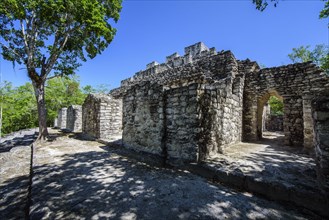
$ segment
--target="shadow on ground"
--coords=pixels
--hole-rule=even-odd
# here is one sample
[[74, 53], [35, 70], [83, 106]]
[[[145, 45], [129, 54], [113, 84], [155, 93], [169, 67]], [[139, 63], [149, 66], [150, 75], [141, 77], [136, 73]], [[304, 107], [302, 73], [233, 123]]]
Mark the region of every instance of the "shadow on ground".
[[36, 135], [34, 134], [29, 134], [31, 135], [26, 135], [18, 137], [12, 138], [14, 139], [7, 140], [1, 143], [0, 144], [0, 153], [8, 152], [13, 148], [19, 146], [29, 146], [33, 143], [36, 138]]
[[13, 219], [24, 219], [26, 214], [26, 207], [28, 199], [28, 193], [30, 172], [31, 150], [30, 146], [36, 138], [35, 129], [31, 129], [14, 133], [7, 136], [4, 141], [0, 143], [0, 219], [4, 219], [8, 220]]
[[25, 175], [24, 176], [16, 177], [9, 180], [3, 182], [0, 186], [0, 219], [6, 220], [17, 219], [24, 219], [26, 214], [26, 207], [28, 199], [27, 194], [28, 196], [29, 176]]
[[92, 219], [222, 219], [230, 218], [235, 219], [302, 219], [301, 215], [292, 210], [288, 210], [277, 204], [246, 194], [241, 193], [219, 186], [211, 185], [202, 178], [183, 171], [179, 171], [149, 166], [119, 155], [114, 148], [101, 146], [87, 147], [83, 150], [79, 147], [79, 140], [65, 144], [49, 145], [45, 151], [39, 151], [34, 168], [34, 175], [32, 189], [31, 219], [75, 219], [79, 218]]

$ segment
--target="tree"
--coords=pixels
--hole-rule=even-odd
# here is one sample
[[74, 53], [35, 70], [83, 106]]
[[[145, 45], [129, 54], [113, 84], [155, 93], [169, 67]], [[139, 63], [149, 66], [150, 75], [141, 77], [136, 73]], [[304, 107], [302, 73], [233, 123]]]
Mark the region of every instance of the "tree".
[[313, 50], [310, 50], [310, 46], [301, 46], [297, 48], [292, 48], [293, 52], [290, 54], [288, 54], [288, 56], [291, 60], [294, 63], [311, 61], [320, 67], [326, 72], [329, 74], [329, 47], [325, 45], [321, 44], [323, 45], [316, 45]]
[[269, 103], [272, 116], [273, 115], [283, 115], [283, 101], [282, 101], [276, 97], [275, 96], [271, 96], [269, 99], [268, 103]]
[[37, 117], [36, 119], [37, 109], [35, 105], [33, 86], [29, 83], [16, 88], [12, 87], [11, 83], [5, 82], [4, 86], [1, 89], [1, 101], [3, 108], [3, 115], [2, 119], [3, 127], [3, 134], [5, 134], [22, 129], [36, 127], [37, 125]]
[[[274, 3], [273, 4], [275, 8], [278, 5], [279, 1], [280, 0], [253, 0], [252, 2], [256, 5], [256, 9], [262, 11], [264, 11], [266, 9], [269, 4], [268, 2]], [[323, 0], [321, 1], [326, 1], [324, 7], [324, 9], [320, 11], [319, 18], [322, 19], [327, 18], [329, 15], [329, 1]], [[329, 28], [329, 25], [328, 26]]]
[[47, 118], [47, 125], [52, 126], [55, 118], [57, 117], [57, 111], [63, 107], [67, 107], [71, 105], [82, 105], [87, 95], [80, 89], [80, 85], [79, 81], [77, 77], [64, 77], [60, 78], [55, 78], [48, 81], [46, 85], [46, 95], [45, 97], [48, 117]]
[[[17, 87], [13, 87], [11, 83], [5, 81], [0, 88], [0, 102], [3, 107], [3, 134], [6, 134], [23, 129], [37, 127], [38, 125], [37, 109], [35, 103], [34, 93], [32, 84], [30, 83]], [[47, 81], [45, 87], [45, 100], [47, 108], [47, 126], [52, 126], [55, 118], [57, 117], [57, 111], [62, 108], [72, 105], [82, 105], [88, 93], [87, 94], [83, 87], [81, 90], [78, 76], [74, 75], [70, 77], [53, 78]], [[98, 92], [98, 90], [90, 86], [86, 87], [91, 91]]]
[[1, 45], [3, 58], [10, 61], [14, 64], [18, 63], [26, 66], [27, 74], [32, 83], [37, 104], [39, 127], [39, 140], [44, 140], [48, 136], [47, 125], [47, 118], [45, 102], [45, 83], [48, 79], [60, 76], [71, 75], [81, 65], [81, 61], [86, 61], [87, 57], [91, 59], [105, 50], [112, 40], [117, 30], [110, 25], [111, 20], [118, 22], [122, 0], [2, 0], [0, 6], [0, 34], [4, 41]]
[[[267, 0], [253, 0], [252, 2], [256, 5], [256, 9], [262, 11], [264, 11], [268, 5], [268, 2]], [[269, 2], [273, 2], [274, 6], [276, 7], [279, 1], [280, 0], [270, 0]]]

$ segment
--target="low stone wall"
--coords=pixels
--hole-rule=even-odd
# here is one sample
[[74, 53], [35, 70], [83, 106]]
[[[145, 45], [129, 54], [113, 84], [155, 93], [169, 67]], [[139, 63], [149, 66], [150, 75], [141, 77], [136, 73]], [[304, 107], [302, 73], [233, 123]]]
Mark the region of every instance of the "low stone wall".
[[122, 135], [122, 99], [116, 99], [109, 95], [99, 94], [89, 94], [85, 100], [82, 107], [82, 132], [95, 138], [106, 140], [113, 138], [115, 136]]
[[67, 117], [67, 108], [63, 108], [59, 110], [58, 113], [58, 121], [57, 119], [58, 124], [58, 128], [62, 129], [66, 129]]
[[67, 112], [67, 123], [66, 127], [69, 131], [74, 132], [80, 132], [82, 129], [82, 106], [78, 105], [72, 105], [68, 107]]
[[316, 99], [312, 102], [312, 114], [314, 122], [315, 140], [315, 147], [317, 163], [317, 169], [318, 179], [322, 187], [324, 192], [326, 192], [329, 199], [329, 95], [324, 97], [320, 97]]

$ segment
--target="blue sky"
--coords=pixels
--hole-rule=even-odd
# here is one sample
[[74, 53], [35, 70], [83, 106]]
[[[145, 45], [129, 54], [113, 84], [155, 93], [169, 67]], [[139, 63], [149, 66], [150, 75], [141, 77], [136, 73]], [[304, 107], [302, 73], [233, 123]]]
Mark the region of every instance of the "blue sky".
[[[117, 33], [111, 45], [100, 55], [95, 58], [84, 63], [77, 73], [80, 77], [81, 85], [93, 85], [106, 84], [113, 88], [120, 86], [120, 81], [132, 76], [136, 72], [145, 68], [147, 64], [153, 61], [164, 62], [165, 57], [175, 52], [183, 56], [185, 47], [200, 41], [204, 42], [209, 47], [216, 47], [217, 51], [226, 50], [231, 50], [237, 59], [244, 59], [248, 58], [268, 67], [281, 65], [290, 63], [288, 56], [292, 48], [304, 45], [328, 44], [328, 20], [319, 19], [319, 13], [325, 4], [322, 0], [288, 1], [281, 1], [276, 8], [270, 6], [263, 12], [257, 11], [251, 0], [215, 1], [155, 1], [128, 0], [123, 2], [123, 8], [119, 22], [114, 25], [117, 29]], [[12, 64], [1, 59], [1, 70], [3, 80], [11, 81], [14, 85], [19, 86], [29, 81], [25, 70], [17, 66], [14, 71]]]

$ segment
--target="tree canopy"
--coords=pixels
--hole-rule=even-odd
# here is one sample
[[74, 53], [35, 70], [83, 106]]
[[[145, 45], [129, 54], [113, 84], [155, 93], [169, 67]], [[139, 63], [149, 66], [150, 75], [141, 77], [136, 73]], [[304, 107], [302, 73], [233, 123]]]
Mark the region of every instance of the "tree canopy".
[[33, 88], [37, 103], [37, 107], [39, 119], [39, 139], [45, 139], [48, 134], [46, 123], [47, 119], [47, 115], [45, 103], [45, 82], [49, 79], [58, 76], [63, 76], [73, 74], [77, 68], [81, 65], [81, 61], [85, 61], [89, 58], [93, 58], [98, 54], [105, 50], [112, 40], [117, 30], [111, 26], [111, 22], [118, 22], [122, 0], [2, 0], [0, 6], [0, 36], [4, 39], [0, 43], [2, 51], [2, 55], [4, 59], [26, 66], [27, 73], [32, 82]]
[[293, 48], [293, 49], [292, 53], [288, 54], [288, 56], [291, 60], [294, 63], [311, 61], [320, 67], [326, 72], [329, 74], [329, 47], [326, 45], [322, 44], [320, 45], [316, 45], [313, 50], [311, 50], [309, 45], [307, 46], [301, 46], [297, 48]]
[[[261, 10], [259, 11], [264, 11], [271, 2], [274, 6], [275, 7], [279, 4], [279, 0], [253, 0], [252, 2], [256, 5], [256, 9]], [[324, 19], [322, 18], [327, 18], [329, 15], [329, 1], [325, 0], [321, 0], [325, 2], [324, 8], [320, 11], [319, 18]]]
[[110, 25], [109, 20], [113, 17], [114, 21], [118, 21], [121, 8], [121, 0], [32, 0], [2, 0], [0, 7], [0, 33], [5, 42], [1, 44], [4, 58], [11, 61], [26, 65], [28, 70], [37, 69], [28, 73], [32, 79], [40, 80], [46, 78], [53, 69], [53, 74], [60, 75], [68, 75], [73, 73], [80, 65], [79, 60], [86, 61], [86, 57], [93, 58], [104, 50], [112, 40], [117, 30]]

